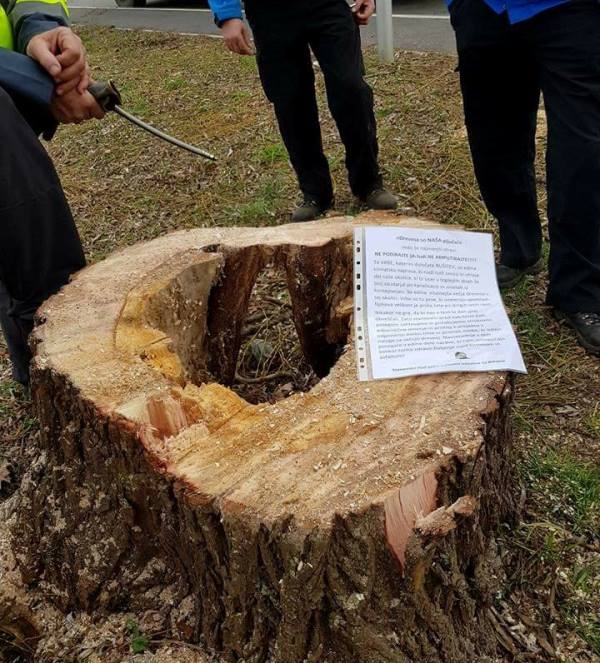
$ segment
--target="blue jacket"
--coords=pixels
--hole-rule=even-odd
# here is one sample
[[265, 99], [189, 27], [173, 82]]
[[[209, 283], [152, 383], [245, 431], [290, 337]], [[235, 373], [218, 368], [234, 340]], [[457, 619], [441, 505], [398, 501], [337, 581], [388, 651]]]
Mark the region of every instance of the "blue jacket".
[[[209, 5], [214, 14], [217, 21], [218, 22], [234, 18], [242, 18], [241, 0], [209, 0]], [[283, 2], [291, 2], [295, 0], [280, 0]]]
[[[542, 12], [557, 6], [570, 2], [570, 0], [484, 0], [489, 7], [498, 14], [507, 13], [509, 19], [512, 24], [518, 23], [529, 19]], [[447, 0], [448, 5], [452, 4], [452, 0]]]
[[500, 14], [506, 11], [510, 21], [513, 24], [529, 19], [542, 12], [570, 1], [571, 0], [485, 0], [489, 7], [497, 13]]
[[[517, 23], [530, 18], [541, 12], [559, 5], [564, 4], [571, 0], [485, 0], [490, 7], [499, 14], [507, 11], [511, 23]], [[241, 0], [209, 0], [209, 4], [211, 9], [215, 15], [217, 21], [222, 21], [233, 18], [242, 18]], [[283, 2], [292, 2], [295, 0], [280, 0]], [[449, 5], [452, 0], [448, 0]]]

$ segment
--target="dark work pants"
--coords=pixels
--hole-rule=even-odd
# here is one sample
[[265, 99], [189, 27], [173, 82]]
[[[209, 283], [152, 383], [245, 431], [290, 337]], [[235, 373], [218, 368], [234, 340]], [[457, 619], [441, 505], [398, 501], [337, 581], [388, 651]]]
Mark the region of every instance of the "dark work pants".
[[484, 201], [499, 223], [502, 263], [517, 268], [530, 265], [540, 257], [542, 236], [537, 206], [534, 166], [536, 118], [540, 96], [543, 92], [548, 124], [547, 174], [550, 253], [548, 303], [566, 312], [600, 312], [600, 5], [594, 0], [576, 0], [544, 12], [529, 20], [511, 26], [506, 15], [497, 15], [481, 0], [453, 0], [450, 11], [456, 34], [466, 123], [475, 170]]
[[281, 134], [298, 178], [301, 190], [306, 196], [324, 204], [331, 202], [333, 191], [328, 163], [323, 151], [315, 90], [315, 81], [310, 52], [311, 48], [324, 74], [329, 107], [346, 150], [346, 161], [351, 189], [356, 196], [363, 198], [382, 183], [378, 165], [378, 152], [372, 90], [364, 79], [364, 68], [359, 29], [345, 0], [245, 0], [246, 13], [254, 34], [260, 78], [267, 97], [273, 103]]
[[0, 323], [8, 344], [15, 379], [23, 383], [28, 382], [28, 367], [30, 355], [26, 339], [33, 326], [34, 313], [44, 300], [59, 290], [68, 280], [70, 275], [84, 266], [85, 262], [79, 237], [57, 175], [50, 159], [34, 132], [7, 94], [0, 87]]

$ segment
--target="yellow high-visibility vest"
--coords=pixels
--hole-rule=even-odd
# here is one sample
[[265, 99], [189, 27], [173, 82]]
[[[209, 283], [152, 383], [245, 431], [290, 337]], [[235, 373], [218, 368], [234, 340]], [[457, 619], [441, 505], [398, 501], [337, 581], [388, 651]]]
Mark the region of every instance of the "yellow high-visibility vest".
[[0, 48], [13, 49], [13, 36], [11, 24], [7, 14], [2, 6], [0, 6]]
[[29, 15], [37, 13], [52, 17], [56, 17], [68, 22], [69, 14], [67, 0], [0, 0], [0, 48], [14, 49], [15, 41], [14, 35], [18, 33], [19, 25], [21, 21]]

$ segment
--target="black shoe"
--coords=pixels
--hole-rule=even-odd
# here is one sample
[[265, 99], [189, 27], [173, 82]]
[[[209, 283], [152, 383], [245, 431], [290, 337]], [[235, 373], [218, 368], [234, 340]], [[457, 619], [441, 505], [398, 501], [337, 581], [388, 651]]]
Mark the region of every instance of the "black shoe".
[[395, 210], [398, 204], [397, 199], [391, 192], [384, 188], [376, 188], [369, 193], [362, 201], [366, 207], [372, 210]]
[[522, 281], [526, 275], [533, 275], [541, 272], [544, 266], [543, 259], [540, 259], [527, 268], [515, 268], [504, 265], [500, 263], [496, 265], [496, 272], [498, 284], [501, 290], [506, 290], [514, 287]]
[[579, 343], [591, 354], [600, 357], [600, 313], [584, 313], [586, 312], [571, 313], [563, 312], [555, 309], [554, 314], [557, 320], [569, 326], [575, 330]]
[[327, 204], [324, 205], [319, 203], [313, 199], [305, 198], [295, 209], [292, 214], [291, 220], [294, 222], [305, 222], [317, 219], [323, 216], [333, 205], [333, 201], [331, 201]]

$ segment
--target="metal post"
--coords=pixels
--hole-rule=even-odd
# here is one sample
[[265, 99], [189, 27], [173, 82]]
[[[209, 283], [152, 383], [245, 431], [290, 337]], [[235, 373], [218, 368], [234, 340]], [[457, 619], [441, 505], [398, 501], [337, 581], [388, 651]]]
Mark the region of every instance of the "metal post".
[[378, 49], [379, 55], [381, 59], [387, 62], [392, 62], [394, 58], [393, 25], [393, 17], [392, 0], [378, 0], [376, 13], [377, 19], [377, 27]]

